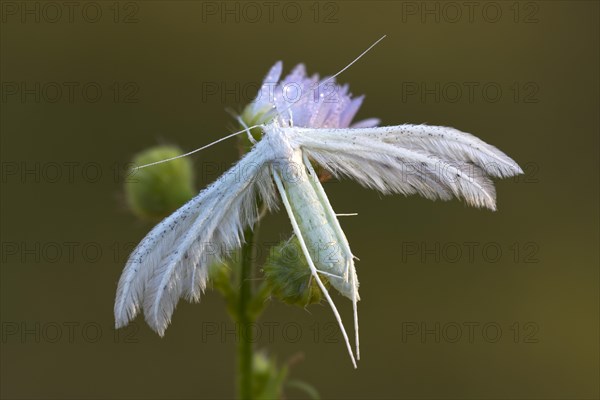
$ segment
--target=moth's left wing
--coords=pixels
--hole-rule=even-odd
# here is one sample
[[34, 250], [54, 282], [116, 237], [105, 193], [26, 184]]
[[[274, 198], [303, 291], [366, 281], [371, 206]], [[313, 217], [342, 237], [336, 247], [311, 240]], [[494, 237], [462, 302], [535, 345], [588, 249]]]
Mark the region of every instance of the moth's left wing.
[[318, 129], [306, 128], [284, 128], [314, 161], [320, 164], [337, 176], [348, 176], [364, 186], [386, 193], [419, 194], [431, 199], [447, 200], [455, 196], [463, 199], [470, 205], [495, 209], [495, 189], [489, 177], [509, 177], [523, 172], [518, 164], [501, 151], [470, 134], [447, 127], [420, 125], [401, 125], [371, 128]]
[[272, 153], [262, 141], [234, 166], [208, 187], [170, 216], [157, 225], [141, 242], [132, 253], [123, 272], [118, 286], [114, 309], [117, 328], [126, 325], [143, 308], [146, 320], [150, 326], [162, 336], [168, 324], [178, 300], [182, 297], [197, 301], [207, 282], [209, 265], [241, 246], [244, 228], [254, 225], [258, 217], [256, 198], [260, 197], [266, 206], [273, 207], [277, 198], [269, 170]]

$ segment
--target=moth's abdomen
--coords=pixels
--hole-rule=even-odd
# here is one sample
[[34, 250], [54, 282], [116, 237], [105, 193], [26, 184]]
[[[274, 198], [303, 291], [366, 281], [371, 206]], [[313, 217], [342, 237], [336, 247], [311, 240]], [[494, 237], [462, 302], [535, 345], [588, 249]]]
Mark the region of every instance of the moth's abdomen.
[[321, 271], [327, 273], [327, 278], [336, 289], [348, 298], [352, 298], [352, 281], [347, 274], [355, 273], [352, 256], [345, 237], [339, 237], [337, 231], [331, 222], [337, 217], [331, 212], [329, 207], [321, 199], [315, 187], [316, 182], [309, 176], [304, 166], [300, 152], [294, 155], [294, 162], [288, 166], [287, 170], [282, 172], [282, 180], [293, 212], [307, 245], [310, 254], [316, 268]]

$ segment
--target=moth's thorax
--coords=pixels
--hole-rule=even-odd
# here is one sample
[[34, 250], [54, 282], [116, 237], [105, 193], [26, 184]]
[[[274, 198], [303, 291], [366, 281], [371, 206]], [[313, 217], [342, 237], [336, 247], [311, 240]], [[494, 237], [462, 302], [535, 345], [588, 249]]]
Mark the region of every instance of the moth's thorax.
[[290, 160], [294, 157], [294, 153], [297, 148], [294, 138], [295, 134], [294, 130], [289, 128], [285, 129], [278, 125], [280, 124], [272, 123], [265, 126], [264, 129], [265, 133], [262, 140], [265, 141], [269, 148], [274, 154], [276, 159]]

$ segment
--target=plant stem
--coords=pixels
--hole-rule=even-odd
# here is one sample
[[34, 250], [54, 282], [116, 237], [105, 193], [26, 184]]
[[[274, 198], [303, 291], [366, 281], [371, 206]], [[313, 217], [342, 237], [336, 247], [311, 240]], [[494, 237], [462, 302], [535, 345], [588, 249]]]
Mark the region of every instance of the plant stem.
[[[253, 346], [254, 338], [252, 337], [253, 331], [250, 326], [254, 321], [254, 317], [249, 308], [252, 303], [253, 291], [251, 276], [252, 276], [255, 250], [255, 232], [251, 229], [247, 229], [245, 233], [246, 243], [242, 246], [239, 278], [238, 315], [237, 327], [238, 343], [237, 353], [238, 361], [238, 397], [243, 400], [248, 400], [252, 398], [253, 356]], [[258, 225], [254, 229], [258, 229]]]

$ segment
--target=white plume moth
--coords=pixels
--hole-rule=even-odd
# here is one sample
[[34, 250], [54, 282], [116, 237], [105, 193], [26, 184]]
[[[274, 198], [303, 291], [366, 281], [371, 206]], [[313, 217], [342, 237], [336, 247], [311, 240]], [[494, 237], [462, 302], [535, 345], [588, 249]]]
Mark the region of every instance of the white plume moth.
[[[269, 209], [276, 209], [278, 196], [282, 201], [311, 272], [333, 311], [344, 337], [352, 362], [356, 368], [355, 357], [340, 316], [320, 277], [325, 275], [332, 286], [353, 303], [357, 359], [359, 351], [357, 302], [359, 298], [357, 276], [350, 246], [311, 163], [322, 166], [335, 176], [353, 179], [362, 185], [386, 193], [419, 194], [431, 199], [461, 198], [470, 205], [495, 209], [495, 189], [489, 177], [507, 177], [522, 173], [518, 165], [498, 149], [469, 134], [447, 127], [421, 125], [375, 126], [379, 121], [372, 119], [349, 125], [361, 103], [362, 97], [352, 99], [347, 86], [337, 86], [339, 101], [327, 105], [322, 94], [308, 98], [355, 62], [379, 42], [381, 38], [336, 75], [322, 81], [316, 76], [308, 78], [301, 64], [280, 83], [281, 63], [276, 63], [267, 76], [258, 97], [248, 108], [255, 124], [182, 156], [188, 155], [246, 131], [254, 145], [238, 163], [195, 197], [152, 229], [131, 254], [119, 282], [114, 310], [117, 328], [124, 326], [142, 310], [149, 325], [162, 336], [181, 297], [197, 302], [207, 283], [209, 266], [242, 246], [244, 229], [254, 226], [259, 218], [258, 199]], [[284, 98], [290, 87], [307, 91], [290, 105]], [[258, 127], [262, 132], [261, 140], [256, 142], [250, 132]], [[269, 97], [259, 98], [265, 89], [271, 89]]]

